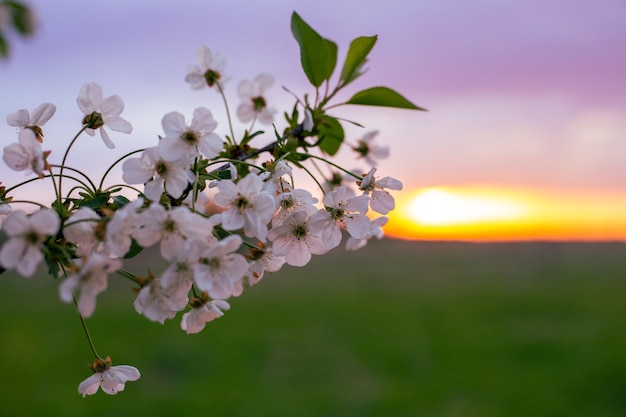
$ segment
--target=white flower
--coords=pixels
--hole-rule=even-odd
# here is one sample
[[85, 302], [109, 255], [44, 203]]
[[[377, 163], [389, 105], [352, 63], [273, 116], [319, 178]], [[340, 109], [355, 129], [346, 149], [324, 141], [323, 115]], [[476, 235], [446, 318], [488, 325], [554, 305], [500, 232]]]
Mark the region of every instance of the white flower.
[[38, 265], [43, 259], [42, 247], [44, 242], [48, 237], [57, 233], [60, 227], [60, 219], [56, 211], [49, 209], [41, 209], [29, 216], [21, 211], [12, 212], [7, 218], [3, 226], [3, 231], [9, 238], [4, 244], [0, 250], [0, 264], [7, 269], [16, 269], [18, 273], [24, 277], [29, 277], [33, 275]]
[[280, 160], [277, 162], [270, 162], [266, 163], [266, 168], [269, 170], [259, 174], [265, 183], [263, 189], [273, 195], [275, 195], [292, 190], [292, 184], [283, 178], [286, 175], [292, 176], [292, 169], [284, 160]]
[[112, 259], [100, 253], [93, 253], [85, 260], [81, 260], [77, 261], [78, 271], [69, 275], [67, 279], [63, 281], [59, 288], [59, 295], [62, 301], [69, 303], [73, 302], [75, 290], [80, 287], [80, 295], [78, 299], [78, 310], [83, 317], [90, 317], [96, 308], [96, 297], [108, 287], [108, 274], [116, 271], [122, 267], [121, 261], [117, 259]]
[[237, 115], [242, 123], [247, 123], [258, 118], [259, 122], [270, 125], [273, 121], [275, 110], [268, 108], [266, 100], [263, 96], [266, 90], [273, 86], [274, 80], [272, 76], [268, 74], [260, 74], [253, 81], [247, 80], [242, 80], [238, 87], [238, 92], [240, 100], [242, 101], [237, 110]]
[[78, 387], [78, 392], [84, 397], [95, 394], [101, 386], [103, 392], [110, 395], [114, 395], [124, 390], [126, 381], [137, 381], [140, 377], [140, 373], [137, 368], [129, 365], [123, 365], [111, 366], [110, 358], [107, 358], [106, 363], [97, 359], [93, 368], [95, 373], [80, 383]]
[[248, 282], [250, 286], [254, 285], [262, 279], [265, 271], [274, 272], [280, 270], [287, 260], [282, 256], [277, 256], [273, 254], [272, 248], [271, 244], [267, 246], [259, 242], [258, 247], [250, 248], [250, 255], [246, 255], [251, 261], [249, 265], [249, 278]]
[[10, 144], [3, 149], [3, 159], [9, 168], [15, 171], [22, 171], [33, 172], [42, 177], [45, 169], [47, 169], [47, 164], [45, 160], [48, 152], [43, 152], [40, 142], [37, 140], [36, 135], [32, 129], [25, 129], [19, 132], [18, 138], [19, 142]]
[[320, 255], [325, 253], [329, 250], [324, 244], [320, 235], [311, 232], [308, 213], [304, 211], [296, 211], [287, 216], [281, 225], [275, 227], [269, 230], [268, 237], [273, 243], [273, 254], [277, 256], [284, 256], [287, 264], [294, 266], [305, 266], [310, 260], [312, 254]]
[[131, 238], [138, 229], [140, 225], [138, 219], [139, 214], [136, 212], [143, 204], [143, 199], [139, 198], [115, 211], [108, 223], [106, 227], [106, 242], [107, 246], [110, 251], [112, 256], [117, 257], [123, 257], [130, 249], [132, 242]]
[[145, 210], [140, 213], [138, 221], [141, 226], [134, 232], [133, 236], [141, 246], [148, 247], [160, 241], [161, 255], [168, 260], [173, 260], [178, 258], [180, 250], [187, 239], [203, 239], [208, 241], [217, 239], [213, 236], [213, 222], [207, 218], [199, 214], [191, 212], [187, 207], [175, 207], [168, 211], [161, 204], [153, 203]]
[[99, 237], [100, 228], [102, 227], [101, 218], [94, 210], [88, 207], [81, 207], [71, 215], [62, 231], [67, 240], [76, 244], [77, 246], [76, 252], [78, 256], [87, 256], [91, 253], [100, 249], [100, 245], [104, 242]]
[[379, 159], [383, 159], [388, 157], [389, 153], [388, 147], [377, 146], [374, 142], [374, 140], [378, 133], [378, 131], [372, 131], [365, 134], [362, 138], [357, 141], [357, 146], [351, 148], [358, 153], [360, 157], [364, 158], [370, 166], [376, 166]]
[[370, 228], [368, 232], [366, 237], [362, 239], [357, 239], [351, 236], [348, 237], [346, 241], [346, 250], [356, 250], [361, 248], [365, 246], [371, 238], [376, 238], [380, 240], [384, 236], [384, 232], [382, 228], [387, 222], [389, 218], [382, 216], [384, 217], [379, 217], [371, 221]]
[[56, 109], [56, 105], [49, 103], [43, 103], [36, 108], [30, 113], [25, 109], [21, 109], [14, 113], [7, 116], [7, 123], [11, 126], [17, 127], [21, 129], [29, 128], [34, 132], [38, 140], [41, 142], [44, 135], [41, 129], [41, 126], [45, 125], [55, 113]]
[[403, 186], [401, 182], [391, 177], [385, 177], [379, 180], [374, 177], [377, 168], [372, 168], [368, 174], [359, 182], [359, 188], [366, 194], [370, 195], [370, 206], [372, 210], [383, 215], [394, 209], [395, 205], [395, 199], [384, 189], [401, 190]]
[[131, 124], [120, 116], [124, 108], [123, 100], [116, 94], [103, 99], [103, 92], [101, 87], [95, 83], [88, 83], [83, 86], [80, 91], [77, 100], [78, 107], [85, 115], [83, 121], [83, 125], [88, 127], [86, 131], [90, 136], [94, 136], [97, 128], [100, 132], [101, 138], [107, 147], [112, 149], [116, 146], [110, 139], [104, 128], [105, 126], [116, 132], [127, 133], [132, 133], [132, 128]]
[[364, 214], [367, 212], [369, 199], [367, 195], [354, 196], [352, 189], [345, 186], [340, 187], [328, 193], [324, 196], [323, 201], [325, 208], [318, 211], [311, 219], [311, 228], [314, 233], [321, 233], [324, 244], [330, 249], [338, 246], [341, 241], [342, 235], [341, 230], [345, 228], [349, 235], [357, 239], [362, 239], [366, 237], [370, 227], [370, 219]]
[[223, 141], [217, 134], [213, 132], [217, 125], [217, 121], [213, 118], [212, 113], [207, 108], [199, 107], [194, 110], [193, 117], [191, 124], [187, 125], [184, 116], [178, 112], [171, 112], [165, 115], [162, 120], [162, 126], [166, 136], [160, 141], [158, 147], [160, 156], [167, 161], [182, 159], [190, 161], [195, 157], [201, 154], [206, 158], [210, 159], [218, 155], [223, 150]]
[[228, 208], [222, 213], [222, 227], [227, 230], [235, 230], [243, 228], [245, 236], [256, 237], [263, 242], [267, 236], [267, 225], [276, 209], [276, 204], [272, 195], [262, 190], [264, 184], [262, 179], [254, 174], [249, 174], [236, 184], [229, 180], [220, 181], [217, 185], [219, 190], [214, 199], [217, 205]]
[[189, 163], [187, 159], [183, 158], [171, 160], [166, 160], [159, 155], [158, 147], [153, 147], [145, 150], [140, 157], [127, 159], [122, 165], [123, 173], [123, 180], [129, 184], [145, 184], [144, 193], [151, 201], [159, 201], [164, 191], [176, 199], [182, 195], [188, 184]]
[[191, 256], [198, 261], [193, 266], [194, 278], [196, 285], [202, 291], [206, 291], [213, 299], [225, 299], [239, 295], [243, 292], [242, 280], [248, 270], [248, 264], [241, 254], [236, 253], [242, 242], [240, 235], [231, 235], [216, 243], [210, 244], [202, 240], [188, 241], [186, 245]]
[[18, 137], [19, 142], [10, 144], [3, 149], [3, 159], [8, 167], [16, 171], [22, 171], [26, 170], [37, 173], [39, 176], [43, 176], [43, 171], [46, 165], [45, 160], [45, 156], [40, 144], [32, 130], [21, 130]]
[[[166, 288], [164, 288], [159, 278], [151, 278], [147, 284], [143, 286], [134, 302], [135, 310], [150, 320], [164, 324], [164, 321], [174, 317], [178, 311], [182, 311], [188, 304], [188, 298], [187, 291], [170, 291]], [[190, 281], [187, 290], [192, 286]]]
[[281, 224], [288, 215], [295, 211], [306, 211], [310, 217], [318, 211], [315, 205], [318, 201], [318, 199], [312, 196], [310, 192], [304, 189], [296, 189], [292, 191], [280, 194], [277, 198], [279, 209], [272, 219], [272, 226], [277, 226]]
[[206, 86], [211, 87], [216, 84], [221, 87], [227, 79], [223, 73], [226, 61], [225, 56], [221, 54], [214, 54], [212, 50], [206, 45], [201, 45], [196, 52], [197, 65], [188, 67], [188, 72], [186, 76], [185, 81], [189, 83], [193, 89], [200, 89]]
[[203, 330], [206, 324], [207, 323], [215, 319], [223, 316], [223, 310], [230, 310], [230, 305], [225, 300], [211, 300], [193, 308], [182, 316], [181, 327], [188, 334], [193, 334], [198, 333]]

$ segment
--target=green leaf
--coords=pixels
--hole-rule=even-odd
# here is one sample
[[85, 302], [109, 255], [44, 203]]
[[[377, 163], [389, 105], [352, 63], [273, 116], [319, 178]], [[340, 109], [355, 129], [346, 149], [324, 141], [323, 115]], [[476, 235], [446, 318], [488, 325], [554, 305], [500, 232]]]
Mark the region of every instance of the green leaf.
[[311, 84], [315, 87], [319, 87], [326, 80], [330, 78], [335, 68], [337, 59], [337, 45], [333, 42], [322, 37], [314, 30], [294, 11], [291, 21], [291, 30], [294, 37], [300, 46], [301, 62], [304, 71]]
[[367, 37], [363, 36], [355, 39], [351, 42], [342, 71], [340, 79], [346, 84], [351, 82], [362, 74], [361, 70], [363, 66], [367, 61], [367, 57], [377, 41], [377, 36]]
[[327, 116], [324, 116], [323, 121], [317, 125], [318, 132], [318, 136], [320, 140], [319, 147], [322, 151], [331, 156], [337, 153], [343, 141], [345, 136], [343, 128], [339, 121], [335, 118]]
[[134, 239], [131, 238], [131, 245], [128, 251], [123, 257], [125, 259], [129, 259], [133, 258], [143, 251], [144, 248]]
[[358, 92], [349, 99], [345, 104], [366, 105], [388, 107], [408, 109], [426, 111], [426, 109], [417, 106], [392, 89], [385, 87], [374, 87]]

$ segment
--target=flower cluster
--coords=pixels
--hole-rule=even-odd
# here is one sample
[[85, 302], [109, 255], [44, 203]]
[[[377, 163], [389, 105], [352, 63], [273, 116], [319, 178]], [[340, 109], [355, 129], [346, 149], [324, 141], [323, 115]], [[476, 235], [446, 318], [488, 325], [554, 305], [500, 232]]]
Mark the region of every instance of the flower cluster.
[[[388, 190], [400, 190], [403, 184], [393, 178], [376, 176], [375, 159], [388, 154], [373, 143], [375, 133], [366, 133], [350, 147], [371, 166], [365, 175], [349, 171], [330, 161], [343, 141], [343, 130], [338, 120], [327, 113], [328, 103], [335, 93], [360, 75], [365, 56], [360, 55], [348, 55], [338, 86], [314, 103], [298, 98], [291, 112], [284, 112], [287, 123], [281, 134], [275, 128], [269, 143], [254, 147], [265, 132], [253, 129], [256, 122], [272, 124], [275, 110], [267, 105], [266, 94], [274, 79], [266, 74], [239, 83], [237, 116], [241, 122], [251, 126], [238, 136], [229, 117], [229, 135], [221, 135], [211, 110], [198, 106], [190, 117], [173, 110], [162, 117], [162, 134], [155, 146], [125, 154], [104, 174], [98, 187], [87, 174], [66, 164], [69, 152], [82, 133], [93, 135], [98, 131], [106, 147], [115, 148], [108, 131], [130, 134], [133, 126], [120, 116], [125, 106], [119, 96], [104, 97], [102, 87], [92, 82], [81, 87], [76, 104], [83, 114], [82, 127], [70, 142], [60, 165], [48, 161], [50, 153], [43, 149], [43, 127], [53, 116], [57, 107], [47, 102], [30, 112], [23, 109], [7, 117], [8, 123], [18, 129], [18, 141], [4, 148], [3, 158], [8, 167], [52, 182], [57, 198], [50, 208], [35, 201], [36, 211], [12, 210], [10, 204], [27, 200], [13, 200], [11, 193], [31, 180], [10, 188], [0, 187], [0, 214], [5, 218], [1, 231], [7, 239], [0, 249], [0, 266], [30, 278], [44, 261], [51, 275], [62, 278], [58, 292], [62, 302], [75, 303], [86, 330], [85, 320], [96, 312], [97, 300], [114, 274], [130, 280], [136, 293], [133, 306], [138, 314], [161, 324], [181, 313], [181, 330], [195, 334], [230, 308], [229, 300], [260, 281], [267, 272], [276, 272], [285, 265], [304, 267], [314, 255], [323, 255], [345, 241], [346, 249], [362, 248], [370, 238], [381, 238], [386, 214], [394, 208], [394, 199]], [[139, 379], [139, 370], [130, 366], [112, 366], [110, 358], [102, 359], [88, 337], [94, 357], [93, 374], [79, 385], [79, 394], [90, 395], [100, 389], [112, 395], [124, 389], [125, 382]], [[186, 79], [193, 89], [216, 89], [227, 105], [225, 58], [202, 45], [197, 52], [197, 65], [190, 67]], [[150, 271], [141, 275], [124, 268], [125, 259], [140, 256], [143, 250], [158, 252], [166, 265], [158, 275]], [[400, 107], [400, 95], [389, 89], [368, 95], [366, 102], [357, 94], [346, 103]], [[104, 188], [106, 175], [120, 162], [125, 185]], [[296, 186], [298, 175], [310, 175], [318, 186], [313, 191]], [[301, 29], [311, 29], [294, 13], [294, 24]], [[315, 43], [299, 40], [301, 50], [316, 48]], [[306, 75], [320, 72], [303, 62]], [[73, 187], [64, 195], [63, 185], [71, 180]], [[321, 177], [313, 176], [309, 165], [313, 164]]]

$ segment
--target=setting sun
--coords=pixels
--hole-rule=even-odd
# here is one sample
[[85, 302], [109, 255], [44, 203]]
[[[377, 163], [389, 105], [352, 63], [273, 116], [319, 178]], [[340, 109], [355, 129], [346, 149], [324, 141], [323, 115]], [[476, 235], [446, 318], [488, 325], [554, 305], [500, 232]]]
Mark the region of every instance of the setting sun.
[[432, 187], [396, 195], [397, 210], [391, 213], [389, 222], [385, 229], [388, 236], [408, 239], [441, 240], [501, 241], [518, 240], [626, 240], [626, 195], [595, 192], [565, 194], [539, 190], [517, 189], [476, 186], [472, 187]]
[[527, 208], [522, 204], [487, 195], [474, 195], [444, 188], [438, 187], [434, 188], [428, 188], [418, 193], [409, 204], [410, 216], [419, 224], [431, 226], [446, 226], [498, 220], [509, 220], [518, 219], [527, 213]]

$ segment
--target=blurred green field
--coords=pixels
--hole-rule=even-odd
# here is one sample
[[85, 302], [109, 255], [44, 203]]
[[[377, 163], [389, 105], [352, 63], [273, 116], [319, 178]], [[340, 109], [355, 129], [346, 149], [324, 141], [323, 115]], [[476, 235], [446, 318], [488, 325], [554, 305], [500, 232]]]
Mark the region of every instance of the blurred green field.
[[58, 302], [57, 283], [50, 278], [25, 280], [7, 273], [0, 275], [0, 301], [3, 313], [0, 329], [0, 414], [4, 416], [152, 416], [204, 415], [209, 416], [317, 416], [411, 416], [456, 417], [625, 416], [626, 408], [626, 244], [540, 243], [482, 244], [382, 240], [352, 254], [339, 250], [315, 259], [305, 268], [284, 268], [231, 302], [232, 308], [224, 317], [210, 324], [201, 334], [188, 336], [179, 329], [179, 317], [160, 326], [133, 313], [131, 285], [118, 276], [110, 278], [111, 290], [100, 297], [97, 312], [88, 322], [101, 355], [110, 355], [116, 364], [129, 363], [140, 368], [143, 377], [117, 396], [97, 395], [84, 399], [76, 393], [77, 384], [91, 373], [84, 364], [93, 360], [72, 306]]

